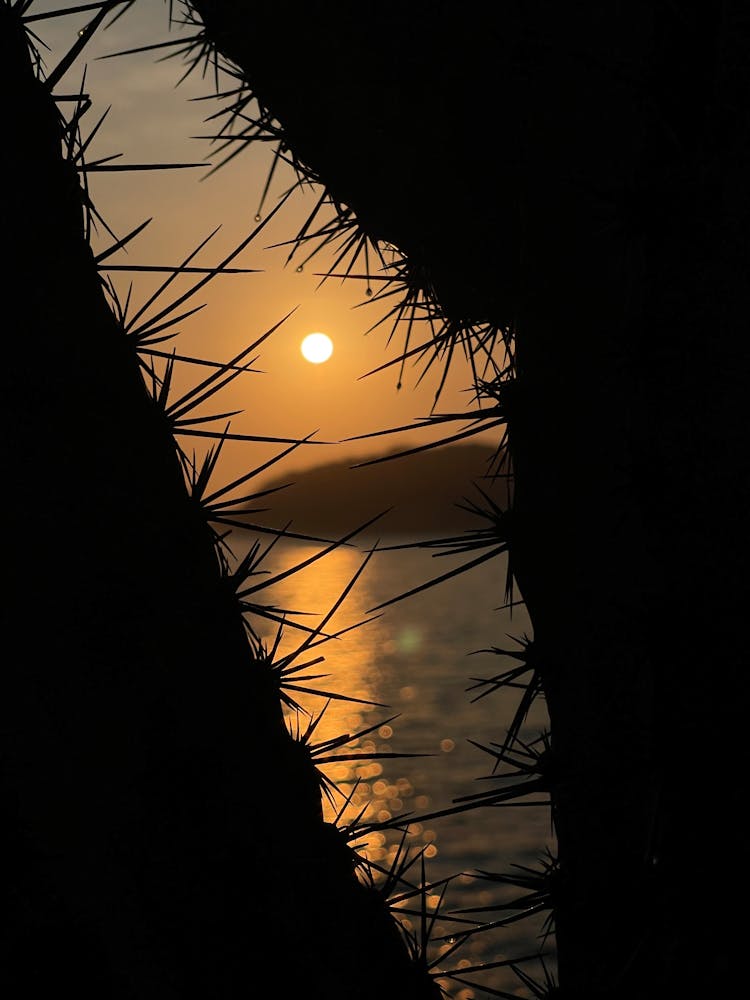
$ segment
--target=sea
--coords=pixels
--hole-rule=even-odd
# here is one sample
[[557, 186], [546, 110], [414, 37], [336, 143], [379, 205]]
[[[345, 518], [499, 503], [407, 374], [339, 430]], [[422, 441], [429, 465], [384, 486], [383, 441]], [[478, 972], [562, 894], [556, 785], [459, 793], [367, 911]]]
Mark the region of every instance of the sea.
[[[289, 730], [307, 741], [329, 783], [323, 809], [329, 822], [366, 833], [349, 841], [367, 861], [368, 877], [378, 882], [399, 865], [410, 888], [402, 884], [395, 907], [406, 935], [425, 951], [447, 997], [463, 1000], [486, 996], [535, 996], [534, 984], [547, 989], [554, 980], [554, 931], [534, 880], [549, 865], [555, 851], [548, 803], [541, 792], [502, 803], [492, 796], [507, 787], [510, 779], [497, 776], [497, 757], [524, 691], [520, 686], [493, 686], [492, 680], [520, 663], [506, 652], [519, 652], [533, 633], [518, 592], [507, 593], [507, 560], [502, 552], [475, 567], [460, 569], [480, 552], [452, 553], [430, 547], [404, 547], [404, 539], [395, 537], [327, 547], [306, 541], [279, 540], [264, 555], [252, 582], [264, 585], [251, 599], [272, 608], [273, 619], [252, 615], [250, 624], [279, 661], [286, 656], [285, 689]], [[543, 744], [549, 726], [543, 699], [536, 699], [522, 727], [516, 748], [520, 774]], [[257, 537], [233, 533], [234, 554], [240, 558]]]

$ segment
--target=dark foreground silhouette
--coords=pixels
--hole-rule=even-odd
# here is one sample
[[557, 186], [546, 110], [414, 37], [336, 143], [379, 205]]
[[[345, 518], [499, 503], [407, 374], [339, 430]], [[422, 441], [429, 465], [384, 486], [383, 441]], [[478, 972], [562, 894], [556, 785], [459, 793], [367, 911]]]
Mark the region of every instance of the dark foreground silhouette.
[[745, 978], [742, 933], [732, 915], [732, 901], [746, 886], [741, 825], [748, 685], [745, 614], [749, 549], [750, 445], [746, 405], [750, 368], [748, 246], [749, 23], [742, 4], [578, 3], [413, 3], [380, 7], [366, 17], [359, 6], [340, 2], [246, 9], [225, 0], [193, 0], [210, 34], [281, 127], [284, 142], [374, 240], [395, 244], [407, 257], [404, 282], [433, 294], [456, 334], [472, 323], [513, 334], [515, 364], [511, 378], [494, 393], [507, 417], [515, 490], [507, 529], [514, 572], [534, 627], [533, 660], [551, 716], [551, 748], [539, 763], [541, 781], [551, 790], [559, 853], [544, 896], [554, 911], [561, 992], [578, 1000], [736, 991]]
[[[746, 888], [743, 816], [748, 698], [746, 622], [750, 472], [746, 390], [750, 377], [748, 253], [748, 20], [741, 4], [410, 3], [367, 10], [340, 2], [248, 6], [228, 0], [192, 0], [207, 34], [281, 124], [283, 141], [375, 240], [391, 242], [406, 254], [405, 290], [428, 287], [448, 323], [447, 340], [484, 323], [513, 341], [514, 369], [487, 389], [507, 421], [514, 478], [512, 514], [501, 522], [535, 635], [526, 652], [530, 692], [544, 692], [551, 719], [550, 747], [529, 765], [536, 787], [550, 793], [560, 854], [531, 886], [534, 905], [552, 910], [562, 994], [580, 1000], [735, 994], [745, 981], [744, 932], [735, 915]], [[144, 387], [137, 351], [109, 310], [85, 235], [87, 211], [76, 168], [75, 128], [65, 134], [48, 90], [31, 68], [19, 5], [0, 4], [0, 70], [10, 154], [3, 157], [4, 303], [9, 323], [2, 374], [6, 473], [2, 780], [3, 950], [0, 974], [6, 996], [71, 986], [85, 999], [237, 997], [268, 967], [281, 995], [365, 1000], [439, 996], [421, 945], [399, 934], [382, 893], [358, 880], [346, 833], [322, 822], [319, 778], [306, 747], [283, 726], [279, 674], [249, 642], [229, 581], [220, 575], [206, 508], [186, 492], [169, 413]]]

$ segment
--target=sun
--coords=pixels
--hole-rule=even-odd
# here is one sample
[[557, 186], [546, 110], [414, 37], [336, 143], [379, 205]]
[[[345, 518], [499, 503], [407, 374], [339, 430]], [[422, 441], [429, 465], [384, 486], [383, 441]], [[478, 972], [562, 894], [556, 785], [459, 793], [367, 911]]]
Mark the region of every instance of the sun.
[[319, 364], [326, 361], [330, 358], [333, 351], [333, 343], [330, 337], [323, 333], [319, 332], [314, 332], [307, 335], [303, 340], [301, 344], [301, 352], [305, 359], [310, 362], [315, 364]]

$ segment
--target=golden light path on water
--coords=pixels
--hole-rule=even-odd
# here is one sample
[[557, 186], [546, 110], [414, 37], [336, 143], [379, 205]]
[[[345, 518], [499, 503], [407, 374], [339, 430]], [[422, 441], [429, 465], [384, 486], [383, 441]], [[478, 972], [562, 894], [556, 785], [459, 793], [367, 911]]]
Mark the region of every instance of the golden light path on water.
[[[508, 660], [492, 654], [470, 654], [491, 647], [520, 648], [508, 636], [531, 635], [523, 610], [497, 610], [503, 603], [506, 565], [500, 558], [382, 610], [374, 620], [370, 609], [456, 566], [424, 551], [375, 552], [324, 632], [341, 635], [304, 651], [299, 663], [325, 658], [289, 678], [290, 683], [356, 699], [348, 702], [289, 690], [306, 713], [287, 713], [290, 732], [303, 733], [317, 720], [309, 742], [319, 747], [347, 733], [353, 740], [325, 755], [362, 753], [366, 759], [328, 763], [319, 767], [339, 789], [332, 802], [323, 797], [325, 818], [340, 827], [358, 817], [361, 823], [382, 823], [407, 813], [418, 818], [409, 825], [404, 847], [424, 853], [427, 883], [452, 878], [441, 907], [490, 906], [498, 902], [498, 885], [477, 878], [476, 871], [506, 871], [516, 865], [537, 866], [551, 840], [548, 808], [484, 808], [421, 822], [418, 816], [451, 807], [457, 797], [486, 791], [494, 760], [475, 746], [500, 745], [519, 698], [519, 691], [505, 690], [472, 703], [471, 685], [508, 669]], [[314, 629], [329, 613], [368, 557], [354, 547], [340, 547], [269, 589], [263, 598], [290, 613], [289, 618]], [[399, 829], [371, 832], [364, 841], [351, 841], [361, 855], [385, 869], [391, 868], [403, 838]], [[275, 546], [264, 564], [269, 576], [314, 556], [321, 547], [302, 543]], [[503, 949], [512, 955], [537, 949], [539, 942], [530, 941], [530, 921], [521, 921], [503, 930]], [[497, 959], [497, 940], [478, 933], [469, 940], [459, 962], [465, 965]], [[275, 659], [298, 648], [308, 634], [292, 626], [282, 630]], [[543, 706], [536, 706], [523, 733], [531, 741], [547, 726]], [[277, 625], [254, 617], [253, 626], [270, 647], [277, 638]], [[509, 974], [499, 973], [494, 985], [515, 990], [519, 982]], [[428, 893], [428, 907], [438, 907], [442, 887]], [[425, 756], [378, 759], [380, 753], [416, 754]], [[421, 883], [420, 864], [409, 870], [409, 879]], [[469, 989], [450, 994], [464, 1000], [476, 995]], [[458, 925], [448, 922], [441, 929], [447, 934]], [[535, 935], [541, 928], [543, 917], [532, 926]], [[492, 912], [473, 919], [498, 919]]]
[[[325, 657], [325, 663], [312, 665], [296, 683], [340, 695], [352, 700], [335, 700], [298, 692], [293, 696], [309, 716], [288, 712], [289, 727], [296, 732], [307, 727], [310, 718], [317, 719], [313, 742], [318, 746], [348, 733], [355, 739], [340, 748], [339, 754], [355, 751], [374, 759], [322, 765], [327, 776], [352, 799], [340, 815], [341, 800], [333, 803], [324, 797], [326, 820], [341, 822], [360, 814], [362, 821], [384, 823], [409, 810], [427, 811], [430, 807], [429, 794], [418, 793], [408, 776], [394, 777], [399, 771], [399, 761], [379, 761], [374, 755], [394, 752], [395, 721], [386, 699], [392, 694], [387, 664], [394, 655], [410, 656], [417, 653], [422, 643], [422, 626], [417, 620], [400, 622], [396, 630], [373, 618], [368, 609], [377, 603], [377, 596], [365, 572], [348, 595], [344, 606], [324, 627], [328, 635], [345, 628], [345, 634], [322, 644], [315, 652]], [[279, 603], [285, 608], [295, 610], [309, 609], [318, 621], [336, 604], [346, 583], [355, 577], [363, 565], [363, 555], [350, 549], [337, 549], [306, 571], [290, 576], [278, 590]], [[388, 837], [378, 832], [369, 835], [364, 853], [373, 861], [389, 863]], [[435, 832], [416, 823], [409, 836], [425, 844], [425, 858], [436, 856]], [[281, 655], [296, 648], [305, 637], [297, 629], [287, 628], [278, 648]], [[397, 693], [407, 708], [418, 695], [418, 687], [404, 676]], [[301, 562], [311, 557], [317, 549], [300, 545], [294, 555]], [[442, 752], [451, 752], [455, 742], [446, 737], [439, 742]], [[263, 630], [270, 640], [272, 630]], [[311, 652], [304, 659], [314, 659]], [[390, 844], [391, 856], [396, 846]]]

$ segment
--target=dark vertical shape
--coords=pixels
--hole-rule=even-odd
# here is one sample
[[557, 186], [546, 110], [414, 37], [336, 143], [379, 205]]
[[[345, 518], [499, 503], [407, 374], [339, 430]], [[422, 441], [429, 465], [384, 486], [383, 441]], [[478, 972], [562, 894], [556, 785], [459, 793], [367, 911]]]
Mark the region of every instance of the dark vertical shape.
[[76, 168], [60, 156], [65, 124], [32, 66], [18, 6], [0, 2], [0, 89], [3, 93], [2, 226], [7, 249], [1, 272], [5, 326], [1, 397], [4, 424], [3, 663], [0, 697], [2, 924], [0, 992], [9, 997], [72, 991], [80, 998], [123, 1000], [245, 996], [263, 974], [282, 995], [331, 998], [434, 997], [433, 981], [411, 958], [383, 899], [355, 876], [355, 860], [342, 836], [322, 820], [318, 775], [283, 723], [278, 692], [248, 646], [237, 606], [221, 579], [209, 527], [187, 492], [169, 426], [145, 389], [134, 350], [112, 317], [83, 228], [82, 193]]
[[281, 122], [289, 145], [338, 199], [354, 208], [370, 236], [394, 242], [433, 284], [449, 318], [515, 326], [518, 380], [506, 392], [515, 482], [512, 562], [532, 619], [552, 725], [553, 797], [560, 866], [554, 898], [561, 991], [577, 1000], [735, 993], [744, 980], [743, 948], [733, 903], [746, 891], [741, 826], [748, 688], [745, 621], [750, 453], [746, 404], [750, 369], [748, 317], [748, 17], [741, 5], [501, 3], [417, 4], [372, 10], [335, 3], [253, 8], [252, 15], [223, 0], [193, 0], [209, 36]]

